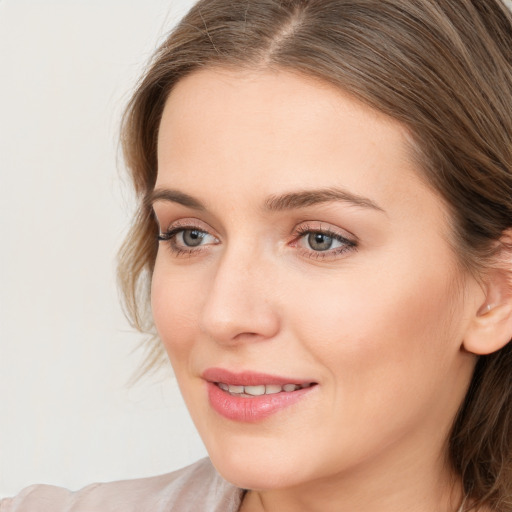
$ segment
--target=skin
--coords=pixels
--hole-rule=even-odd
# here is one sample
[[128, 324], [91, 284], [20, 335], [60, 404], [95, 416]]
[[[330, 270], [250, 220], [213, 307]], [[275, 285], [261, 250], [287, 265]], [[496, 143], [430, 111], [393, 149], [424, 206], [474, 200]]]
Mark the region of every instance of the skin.
[[[451, 226], [445, 203], [419, 177], [420, 170], [409, 155], [410, 139], [404, 127], [329, 85], [287, 71], [237, 71], [207, 69], [195, 73], [179, 82], [166, 102], [158, 138], [158, 174], [154, 207], [162, 234], [174, 228], [183, 230], [160, 244], [152, 281], [152, 305], [156, 327], [171, 361], [188, 408], [217, 470], [231, 483], [250, 490], [242, 506], [243, 512], [268, 511], [398, 511], [453, 512], [461, 503], [461, 489], [447, 462], [446, 442], [454, 416], [466, 392], [476, 358], [463, 349], [464, 338], [485, 298], [481, 286], [459, 268], [450, 240]], [[202, 372], [211, 367], [262, 372], [318, 383], [300, 402], [256, 423], [235, 422], [222, 417], [210, 407]], [[331, 200], [289, 209], [266, 209], [270, 198], [299, 191], [340, 188], [364, 201]], [[333, 249], [320, 251], [307, 235], [328, 230], [351, 243], [333, 240]], [[183, 205], [160, 192], [170, 189], [193, 197], [204, 206]], [[199, 246], [186, 246], [192, 228], [205, 234]]]

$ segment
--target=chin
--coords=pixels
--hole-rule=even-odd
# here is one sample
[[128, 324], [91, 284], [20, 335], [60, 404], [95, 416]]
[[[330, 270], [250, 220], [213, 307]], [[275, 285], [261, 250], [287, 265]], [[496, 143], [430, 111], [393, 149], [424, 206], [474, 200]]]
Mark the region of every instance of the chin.
[[289, 472], [284, 468], [277, 468], [274, 462], [262, 467], [258, 464], [246, 463], [241, 467], [225, 463], [224, 461], [213, 461], [214, 465], [221, 476], [230, 483], [242, 489], [259, 490], [266, 490], [288, 488], [298, 484], [297, 474], [291, 479]]
[[264, 450], [260, 449], [248, 450], [238, 450], [234, 447], [229, 450], [209, 451], [212, 463], [223, 478], [239, 488], [255, 490], [266, 490], [292, 487], [308, 479], [299, 469], [311, 468], [311, 464], [287, 457], [283, 453], [278, 453], [274, 450]]

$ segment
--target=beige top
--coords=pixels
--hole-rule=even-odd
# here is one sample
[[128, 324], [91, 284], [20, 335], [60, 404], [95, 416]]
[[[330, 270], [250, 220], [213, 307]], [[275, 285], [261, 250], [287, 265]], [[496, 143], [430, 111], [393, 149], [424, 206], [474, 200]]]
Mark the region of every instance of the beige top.
[[72, 492], [58, 487], [46, 485], [34, 485], [23, 490], [17, 497], [0, 500], [0, 512], [167, 512], [171, 511], [188, 512], [238, 512], [244, 492], [225, 481], [216, 471], [208, 459], [203, 459], [192, 465], [171, 473], [154, 477], [106, 483], [98, 483], [90, 485], [77, 492]]

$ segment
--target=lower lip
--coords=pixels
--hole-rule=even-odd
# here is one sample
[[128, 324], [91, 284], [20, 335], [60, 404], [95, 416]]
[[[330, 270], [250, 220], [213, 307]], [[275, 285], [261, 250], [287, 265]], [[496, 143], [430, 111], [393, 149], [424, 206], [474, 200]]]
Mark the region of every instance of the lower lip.
[[273, 394], [268, 394], [252, 397], [243, 397], [229, 394], [228, 392], [222, 390], [215, 384], [211, 382], [207, 382], [208, 395], [211, 406], [217, 413], [226, 418], [235, 421], [249, 423], [260, 421], [297, 402], [317, 386], [312, 386], [294, 391], [290, 392], [281, 392]]

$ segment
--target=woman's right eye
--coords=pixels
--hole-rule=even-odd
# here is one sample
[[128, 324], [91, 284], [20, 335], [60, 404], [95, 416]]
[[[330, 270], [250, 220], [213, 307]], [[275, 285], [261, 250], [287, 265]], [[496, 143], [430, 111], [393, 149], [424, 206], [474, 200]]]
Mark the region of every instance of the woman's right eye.
[[168, 242], [171, 250], [178, 255], [187, 254], [200, 250], [203, 246], [216, 244], [220, 242], [217, 238], [205, 231], [194, 227], [177, 227], [157, 236], [159, 241]]

